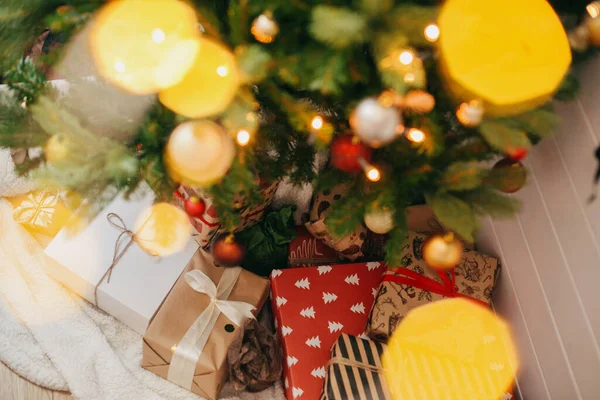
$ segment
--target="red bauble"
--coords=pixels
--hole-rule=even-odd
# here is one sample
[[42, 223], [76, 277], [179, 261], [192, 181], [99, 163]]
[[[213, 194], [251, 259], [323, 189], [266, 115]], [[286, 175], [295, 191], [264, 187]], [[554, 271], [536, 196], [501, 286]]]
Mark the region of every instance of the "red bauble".
[[370, 162], [372, 154], [371, 148], [360, 142], [354, 135], [344, 134], [336, 137], [331, 145], [331, 164], [339, 170], [349, 173], [357, 173], [362, 171], [362, 167], [359, 161], [360, 158], [364, 159], [366, 162]]
[[206, 210], [206, 203], [201, 199], [195, 196], [192, 196], [184, 201], [184, 209], [187, 214], [191, 217], [197, 218], [202, 217]]
[[237, 242], [232, 234], [225, 233], [217, 236], [213, 241], [211, 245], [211, 253], [214, 259], [216, 265], [224, 267], [232, 267], [239, 266], [243, 260], [246, 252], [245, 246]]
[[507, 154], [512, 160], [519, 161], [523, 160], [527, 155], [528, 153], [528, 149], [519, 147], [512, 150], [507, 153], [509, 154]]

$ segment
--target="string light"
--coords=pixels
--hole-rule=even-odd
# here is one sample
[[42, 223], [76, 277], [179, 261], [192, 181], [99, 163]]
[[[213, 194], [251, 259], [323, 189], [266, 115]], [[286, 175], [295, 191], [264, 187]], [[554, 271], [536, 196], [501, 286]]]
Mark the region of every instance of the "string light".
[[425, 37], [429, 42], [433, 42], [437, 41], [440, 35], [440, 31], [439, 27], [435, 24], [430, 24], [425, 28], [424, 33]]
[[589, 15], [593, 18], [595, 18], [599, 16], [600, 14], [600, 5], [598, 2], [594, 2], [589, 4], [586, 6], [586, 9]]
[[411, 128], [406, 135], [406, 136], [411, 142], [416, 143], [421, 143], [425, 140], [426, 136], [424, 132], [422, 130], [415, 128]]
[[312, 128], [318, 130], [322, 128], [324, 123], [323, 118], [319, 116], [316, 116], [312, 119], [311, 124]]
[[249, 143], [250, 139], [250, 134], [247, 130], [241, 129], [243, 130], [238, 131], [237, 136], [237, 143], [241, 146], [245, 146]]
[[381, 177], [381, 175], [378, 169], [372, 166], [367, 170], [366, 175], [367, 177], [370, 181], [375, 182], [379, 181]]
[[410, 51], [407, 50], [402, 52], [401, 53], [399, 56], [399, 61], [404, 65], [409, 65], [413, 62], [414, 58], [414, 54]]
[[227, 76], [228, 72], [228, 68], [227, 67], [222, 65], [217, 68], [217, 74], [222, 77], [223, 77]]

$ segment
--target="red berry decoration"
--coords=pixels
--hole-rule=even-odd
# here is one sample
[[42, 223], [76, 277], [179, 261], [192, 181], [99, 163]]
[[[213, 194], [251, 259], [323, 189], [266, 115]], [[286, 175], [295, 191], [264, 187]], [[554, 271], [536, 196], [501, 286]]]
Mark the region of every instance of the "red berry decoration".
[[504, 158], [496, 163], [492, 169], [491, 180], [492, 185], [498, 190], [505, 193], [514, 193], [521, 189], [526, 184], [527, 178], [527, 171], [521, 162], [508, 158]]
[[184, 201], [184, 210], [189, 216], [194, 218], [198, 218], [203, 216], [206, 209], [206, 203], [201, 199], [196, 196], [191, 196]]
[[527, 155], [529, 151], [525, 148], [520, 147], [512, 150], [508, 153], [508, 155], [512, 160], [519, 161], [523, 160]]
[[214, 259], [216, 265], [224, 267], [232, 267], [239, 266], [243, 260], [246, 252], [245, 246], [237, 242], [233, 234], [224, 233], [217, 236], [213, 241], [211, 245], [211, 253]]
[[361, 157], [365, 162], [370, 162], [372, 154], [371, 148], [362, 143], [357, 137], [349, 134], [344, 134], [336, 137], [331, 145], [331, 164], [339, 170], [349, 173], [357, 173], [362, 171], [362, 167], [359, 161]]

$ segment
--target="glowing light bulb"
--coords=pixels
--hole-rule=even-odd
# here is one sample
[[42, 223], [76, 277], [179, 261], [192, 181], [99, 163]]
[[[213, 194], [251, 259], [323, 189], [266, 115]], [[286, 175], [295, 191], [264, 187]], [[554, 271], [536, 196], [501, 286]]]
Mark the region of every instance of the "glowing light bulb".
[[378, 169], [373, 166], [371, 166], [367, 169], [366, 174], [367, 178], [371, 181], [374, 182], [380, 181], [381, 175]]
[[426, 136], [424, 132], [420, 130], [415, 128], [411, 128], [408, 132], [407, 134], [407, 138], [411, 141], [415, 143], [421, 143], [425, 140]]
[[243, 129], [237, 132], [237, 143], [242, 146], [244, 146], [248, 144], [250, 140], [250, 134], [247, 130], [243, 130]]
[[440, 31], [439, 27], [435, 24], [430, 24], [425, 28], [424, 33], [425, 37], [428, 41], [433, 42], [437, 41], [440, 35]]
[[594, 2], [589, 4], [586, 6], [586, 9], [589, 15], [593, 18], [595, 18], [599, 16], [600, 14], [600, 5], [598, 2]]
[[315, 129], [318, 130], [322, 128], [324, 123], [323, 118], [319, 116], [315, 116], [312, 120], [311, 122], [311, 126]]
[[412, 63], [414, 59], [414, 54], [410, 51], [407, 50], [402, 52], [399, 57], [399, 61], [404, 65], [408, 65]]
[[227, 76], [228, 72], [228, 68], [225, 66], [219, 66], [217, 69], [217, 74], [222, 77], [223, 77]]
[[164, 41], [166, 37], [165, 32], [161, 29], [157, 28], [152, 31], [152, 39], [155, 43], [159, 44], [163, 42]]

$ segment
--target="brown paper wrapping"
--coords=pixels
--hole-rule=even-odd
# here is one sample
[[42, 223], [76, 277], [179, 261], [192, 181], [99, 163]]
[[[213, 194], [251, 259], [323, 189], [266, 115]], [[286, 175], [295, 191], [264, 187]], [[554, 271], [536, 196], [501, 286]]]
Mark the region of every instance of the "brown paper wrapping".
[[[398, 325], [410, 310], [427, 303], [443, 299], [441, 295], [407, 285], [383, 281], [380, 286], [366, 329], [366, 334], [375, 339], [386, 342]], [[489, 303], [499, 272], [498, 259], [467, 249], [463, 254], [461, 262], [455, 269], [456, 284], [457, 292], [470, 297]], [[441, 283], [441, 280], [435, 271], [427, 266], [422, 258], [422, 246], [426, 236], [412, 231], [409, 235], [409, 240], [402, 253], [402, 266]]]
[[340, 238], [333, 237], [329, 232], [325, 223], [325, 217], [330, 209], [335, 206], [335, 202], [341, 198], [347, 189], [347, 185], [339, 185], [331, 189], [325, 190], [317, 195], [314, 199], [309, 221], [305, 225], [308, 231], [316, 238], [323, 241], [324, 243], [338, 252], [342, 258], [353, 261], [365, 255], [362, 248], [367, 236], [367, 228], [362, 225], [357, 225], [353, 233], [347, 236]]
[[[431, 208], [426, 205], [414, 205], [406, 208], [407, 227], [411, 231], [427, 234], [439, 233], [447, 230], [439, 221]], [[474, 244], [463, 240], [466, 249], [472, 249]]]
[[[172, 349], [183, 337], [190, 327], [209, 304], [209, 297], [192, 289], [182, 275], [194, 269], [199, 269], [211, 278], [217, 286], [224, 269], [215, 266], [211, 256], [202, 250], [197, 251], [150, 324], [143, 339], [143, 348], [142, 367], [166, 379], [172, 355]], [[242, 333], [242, 328], [235, 326], [225, 315], [221, 314], [197, 363], [191, 391], [210, 400], [216, 399], [228, 375], [227, 353], [230, 346]], [[269, 290], [269, 281], [243, 269], [228, 300], [250, 303], [260, 310], [267, 298]]]

